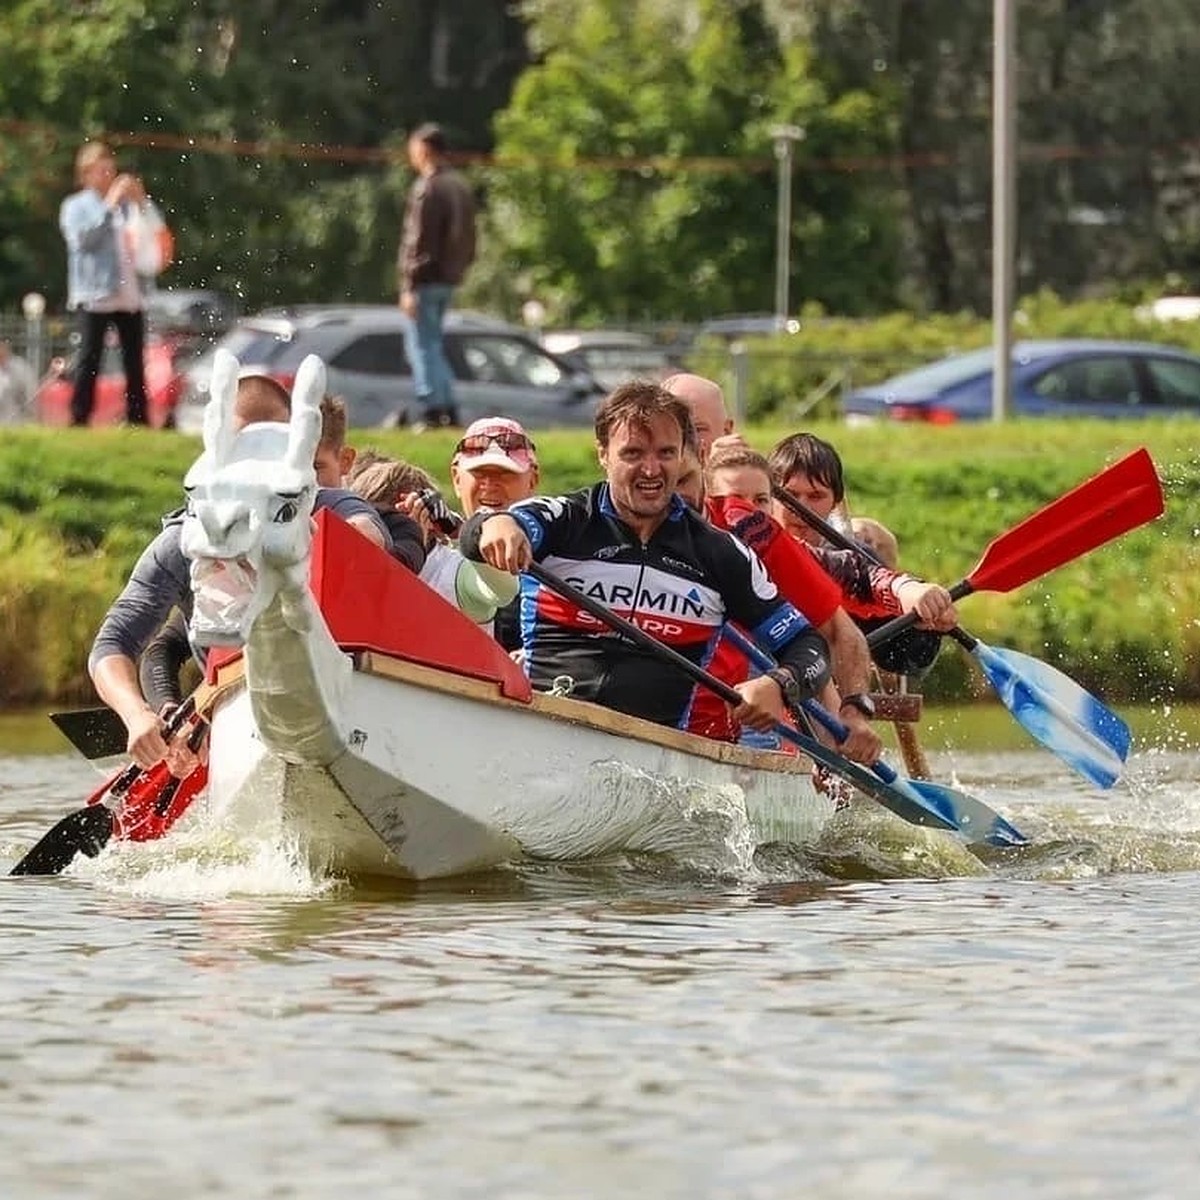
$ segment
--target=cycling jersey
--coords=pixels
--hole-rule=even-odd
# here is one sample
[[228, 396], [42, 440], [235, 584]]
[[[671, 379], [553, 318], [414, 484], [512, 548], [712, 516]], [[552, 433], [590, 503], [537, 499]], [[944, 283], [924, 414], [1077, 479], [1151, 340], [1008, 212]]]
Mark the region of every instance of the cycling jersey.
[[[730, 535], [713, 527], [674, 496], [666, 518], [645, 543], [618, 517], [606, 482], [567, 496], [525, 500], [507, 510], [529, 537], [535, 559], [566, 581], [701, 666], [707, 666], [723, 622], [733, 618], [794, 672], [803, 687], [819, 688], [827, 676], [826, 646], [804, 616], [780, 595], [755, 554]], [[567, 675], [575, 682], [572, 695], [666, 725], [688, 729], [694, 686], [688, 676], [616, 634], [591, 615], [528, 576], [521, 577], [519, 624], [526, 671], [535, 687], [548, 688], [556, 676]], [[482, 524], [495, 513], [480, 512], [469, 520], [460, 540], [465, 553], [476, 558]]]

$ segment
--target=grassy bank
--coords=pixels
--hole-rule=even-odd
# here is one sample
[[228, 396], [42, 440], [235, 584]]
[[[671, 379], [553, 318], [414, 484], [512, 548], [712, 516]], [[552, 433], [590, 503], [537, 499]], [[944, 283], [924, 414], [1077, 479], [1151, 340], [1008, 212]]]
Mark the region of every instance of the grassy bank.
[[[1164, 480], [1168, 511], [1162, 519], [1010, 596], [978, 595], [963, 601], [962, 612], [971, 631], [989, 643], [1011, 647], [1048, 660], [1105, 698], [1147, 702], [1200, 698], [1200, 460], [1195, 449], [1200, 426], [1195, 423], [1021, 423], [940, 429], [812, 427], [838, 444], [846, 461], [853, 509], [888, 522], [900, 538], [904, 564], [927, 578], [953, 583], [969, 571], [990, 539], [1139, 444], [1149, 447]], [[174, 434], [136, 430], [71, 431], [36, 429], [9, 430], [0, 445], [0, 707], [91, 699], [83, 663], [96, 625], [164, 513], [181, 502], [180, 478], [199, 450], [197, 441]], [[543, 490], [552, 492], [590, 483], [597, 474], [591, 441], [577, 432], [539, 435]], [[446, 484], [452, 435], [393, 432], [357, 439], [421, 464]], [[924, 688], [931, 696], [958, 697], [971, 686], [968, 659], [948, 647]], [[788, 429], [751, 426], [748, 439], [764, 450]]]

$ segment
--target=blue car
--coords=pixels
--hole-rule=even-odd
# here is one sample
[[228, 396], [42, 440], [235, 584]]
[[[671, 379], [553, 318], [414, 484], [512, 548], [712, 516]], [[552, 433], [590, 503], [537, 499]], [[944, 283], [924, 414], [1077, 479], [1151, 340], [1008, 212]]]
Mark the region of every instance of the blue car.
[[[1200, 416], [1200, 356], [1155, 343], [1065, 339], [1014, 343], [1012, 355], [1012, 415], [1020, 417], [1061, 417], [1122, 418]], [[875, 418], [944, 424], [962, 420], [988, 420], [992, 414], [993, 351], [987, 348], [950, 357], [848, 394], [843, 401], [843, 414], [851, 423]]]

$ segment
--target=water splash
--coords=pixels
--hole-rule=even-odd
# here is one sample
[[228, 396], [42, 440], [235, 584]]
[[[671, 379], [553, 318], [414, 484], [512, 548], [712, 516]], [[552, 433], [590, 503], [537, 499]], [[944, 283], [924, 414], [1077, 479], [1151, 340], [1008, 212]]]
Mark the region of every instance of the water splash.
[[67, 872], [112, 893], [144, 899], [206, 901], [242, 896], [313, 898], [331, 893], [339, 881], [313, 873], [300, 847], [285, 840], [248, 840], [232, 837], [219, 825], [198, 823], [161, 841], [141, 843], [113, 842], [94, 860], [78, 857]]

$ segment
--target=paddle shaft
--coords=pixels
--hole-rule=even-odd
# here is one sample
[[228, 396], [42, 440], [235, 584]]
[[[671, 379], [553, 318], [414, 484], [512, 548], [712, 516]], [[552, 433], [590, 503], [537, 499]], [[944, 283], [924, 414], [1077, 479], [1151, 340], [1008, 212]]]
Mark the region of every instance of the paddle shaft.
[[[775, 732], [801, 749], [810, 757], [892, 811], [914, 824], [961, 832], [959, 825], [951, 818], [921, 798], [896, 787], [782, 722], [775, 722]], [[737, 690], [567, 582], [535, 561], [524, 568], [525, 572], [548, 588], [572, 602], [602, 623], [663, 661], [674, 666], [730, 704], [740, 705], [744, 700]]]
[[[847, 536], [835, 526], [820, 516], [778, 484], [772, 486], [773, 497], [832, 544], [842, 549], [851, 551], [873, 563], [883, 565], [877, 555], [868, 547]], [[879, 631], [888, 630], [888, 638], [873, 640], [868, 636], [868, 646], [873, 647], [896, 636], [919, 619], [915, 614], [910, 613], [899, 619], [907, 620], [907, 625], [902, 627], [895, 621], [890, 622]], [[973, 650], [977, 643], [976, 639], [957, 625], [947, 633], [968, 651]], [[961, 598], [951, 590], [951, 594], [956, 599]]]
[[[750, 637], [734, 626], [728, 624], [725, 634], [748, 658], [752, 664], [764, 673], [773, 669], [778, 665], [774, 658], [759, 647]], [[836, 716], [814, 699], [807, 699], [801, 702], [802, 710], [824, 727], [840, 746], [850, 735], [849, 728]], [[885, 783], [894, 784], [898, 781], [897, 772], [882, 760], [878, 760], [870, 767]]]

